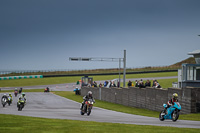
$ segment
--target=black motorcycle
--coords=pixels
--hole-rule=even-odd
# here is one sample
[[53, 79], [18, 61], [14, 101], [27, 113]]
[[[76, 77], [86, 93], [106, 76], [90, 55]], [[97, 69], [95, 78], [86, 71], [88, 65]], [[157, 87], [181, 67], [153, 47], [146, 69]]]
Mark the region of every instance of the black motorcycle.
[[25, 100], [23, 99], [19, 99], [18, 104], [17, 102], [18, 111], [22, 111], [23, 107], [24, 109], [25, 104]]
[[19, 94], [23, 93], [22, 92], [22, 88], [19, 89]]
[[7, 102], [10, 107], [11, 102], [12, 104], [12, 99], [9, 95], [8, 98]]
[[4, 108], [7, 103], [7, 98], [2, 98], [1, 101]]
[[82, 114], [80, 115], [84, 115], [86, 112], [88, 116], [90, 115], [93, 105], [94, 101], [91, 99], [87, 100], [89, 101], [85, 101], [85, 103], [80, 113]]

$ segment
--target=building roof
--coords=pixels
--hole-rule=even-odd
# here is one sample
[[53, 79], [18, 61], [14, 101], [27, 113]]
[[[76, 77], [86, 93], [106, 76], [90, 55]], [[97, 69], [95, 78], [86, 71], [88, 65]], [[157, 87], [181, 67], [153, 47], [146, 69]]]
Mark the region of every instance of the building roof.
[[187, 53], [189, 54], [187, 55], [198, 55], [199, 54], [200, 56], [200, 50], [196, 50], [192, 52]]

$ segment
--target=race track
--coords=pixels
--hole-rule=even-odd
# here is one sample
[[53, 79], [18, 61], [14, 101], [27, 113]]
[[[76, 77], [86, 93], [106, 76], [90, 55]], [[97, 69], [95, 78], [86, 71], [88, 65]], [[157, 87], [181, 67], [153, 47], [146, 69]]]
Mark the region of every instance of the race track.
[[[116, 123], [133, 124], [142, 125], [148, 125], [163, 126], [191, 128], [200, 128], [200, 121], [193, 121], [179, 120], [176, 122], [172, 122], [171, 120], [161, 121], [157, 118], [156, 118], [134, 115], [123, 113], [118, 112], [94, 107], [90, 116], [85, 115], [81, 117], [79, 107], [80, 107], [80, 103], [75, 102], [65, 98], [55, 95], [51, 93], [42, 93], [36, 92], [38, 93], [26, 93], [27, 99], [27, 104], [23, 110], [22, 111], [18, 111], [16, 105], [17, 101], [17, 97], [14, 97], [12, 106], [5, 105], [7, 106], [4, 109], [2, 105], [0, 107], [0, 114], [10, 114], [28, 116], [47, 118], [66, 119], [74, 120], [103, 122]], [[2, 97], [3, 93], [0, 93], [0, 97]]]

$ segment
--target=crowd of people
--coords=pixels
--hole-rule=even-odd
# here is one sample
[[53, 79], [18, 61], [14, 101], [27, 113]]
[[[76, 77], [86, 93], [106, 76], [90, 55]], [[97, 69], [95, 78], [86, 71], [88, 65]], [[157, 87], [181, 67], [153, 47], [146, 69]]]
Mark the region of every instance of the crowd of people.
[[148, 80], [144, 83], [142, 79], [141, 80], [137, 81], [139, 80], [135, 80], [135, 86], [133, 82], [129, 80], [128, 85], [128, 87], [132, 87], [130, 86], [135, 87], [144, 88], [148, 87], [161, 88], [161, 86], [158, 82], [157, 80], [153, 80], [153, 83], [151, 87], [151, 82], [152, 81]]
[[[143, 88], [150, 87], [157, 88], [161, 88], [161, 86], [158, 82], [157, 80], [153, 80], [153, 82], [151, 86], [151, 82], [152, 81], [148, 80], [144, 83], [142, 79], [140, 80], [135, 80], [135, 83], [129, 80], [128, 84], [126, 85], [129, 87], [136, 87]], [[110, 81], [106, 81], [103, 83], [99, 83], [99, 84], [98, 86], [97, 82], [94, 81], [92, 84], [90, 83], [89, 82], [87, 86], [90, 87], [119, 87], [119, 82]]]
[[106, 81], [103, 83], [99, 83], [99, 84], [98, 86], [97, 82], [94, 81], [92, 84], [92, 86], [89, 82], [87, 86], [90, 87], [108, 87], [106, 86], [111, 87], [119, 87], [119, 82], [117, 82], [117, 84], [113, 81]]

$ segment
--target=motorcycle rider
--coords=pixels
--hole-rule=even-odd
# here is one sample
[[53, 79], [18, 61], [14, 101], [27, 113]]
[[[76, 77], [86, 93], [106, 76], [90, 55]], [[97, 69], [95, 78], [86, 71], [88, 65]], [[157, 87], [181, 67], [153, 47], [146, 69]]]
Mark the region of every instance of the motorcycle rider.
[[15, 96], [17, 96], [18, 92], [18, 90], [19, 89], [15, 88], [14, 93]]
[[167, 108], [172, 107], [170, 106], [174, 105], [174, 102], [178, 102], [178, 94], [177, 93], [173, 93], [172, 97], [173, 98], [169, 100], [167, 104], [167, 107], [165, 108], [165, 112], [167, 115]]
[[86, 101], [88, 101], [90, 99], [94, 100], [92, 101], [95, 102], [94, 97], [93, 99], [92, 92], [90, 91], [87, 92], [89, 93], [85, 96], [83, 98], [84, 102], [83, 100], [82, 105], [80, 109], [81, 111]]
[[11, 98], [11, 104], [13, 99], [13, 98], [10, 92], [8, 96], [9, 97]]
[[24, 98], [24, 104], [26, 104], [26, 97], [24, 91], [20, 97], [19, 97], [17, 105], [18, 107], [18, 105], [22, 98], [23, 100]]
[[22, 88], [19, 89], [19, 95], [22, 91]]
[[18, 93], [18, 89], [16, 88], [15, 87], [14, 94], [16, 90]]
[[5, 99], [8, 100], [8, 98], [6, 94], [3, 95], [1, 101], [3, 98], [7, 98]]

